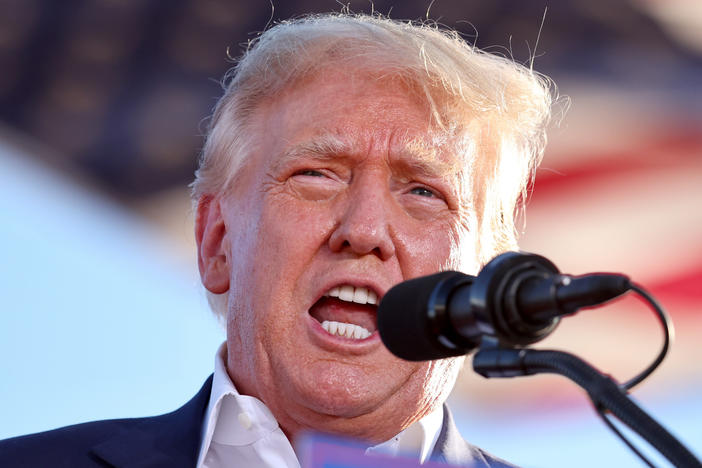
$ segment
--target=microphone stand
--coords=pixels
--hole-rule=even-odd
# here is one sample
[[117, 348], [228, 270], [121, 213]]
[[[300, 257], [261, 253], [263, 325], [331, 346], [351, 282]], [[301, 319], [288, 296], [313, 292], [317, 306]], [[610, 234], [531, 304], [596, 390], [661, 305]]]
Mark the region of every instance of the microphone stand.
[[[565, 352], [545, 350], [502, 348], [494, 338], [484, 337], [479, 351], [473, 357], [473, 369], [485, 378], [500, 377], [512, 377], [548, 373], [559, 374], [571, 380], [586, 391], [598, 412], [606, 419], [603, 411], [608, 411], [648, 442], [675, 466], [679, 468], [702, 467], [700, 461], [679, 441], [628, 397], [627, 393], [611, 378], [603, 374], [580, 358]], [[638, 455], [644, 458], [634, 447], [629, 445]]]

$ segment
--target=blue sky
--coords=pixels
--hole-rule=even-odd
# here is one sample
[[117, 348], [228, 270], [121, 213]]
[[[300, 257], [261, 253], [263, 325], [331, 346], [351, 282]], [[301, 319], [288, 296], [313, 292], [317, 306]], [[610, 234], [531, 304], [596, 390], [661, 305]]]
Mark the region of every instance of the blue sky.
[[225, 337], [208, 308], [198, 282], [195, 265], [185, 265], [169, 257], [156, 232], [139, 219], [91, 191], [79, 187], [10, 148], [0, 149], [0, 212], [4, 222], [0, 234], [0, 291], [2, 303], [0, 326], [0, 438], [93, 419], [156, 414], [177, 408], [193, 395], [212, 370], [214, 352]]

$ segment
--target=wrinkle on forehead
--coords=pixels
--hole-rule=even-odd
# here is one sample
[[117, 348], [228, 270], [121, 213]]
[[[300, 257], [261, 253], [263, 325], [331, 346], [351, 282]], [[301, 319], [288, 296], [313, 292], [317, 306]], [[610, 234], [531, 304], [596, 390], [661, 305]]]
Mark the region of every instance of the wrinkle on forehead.
[[282, 152], [276, 159], [274, 163], [274, 168], [285, 166], [294, 161], [303, 158], [308, 158], [312, 157], [316, 160], [332, 160], [344, 155], [348, 155], [352, 153], [352, 146], [347, 142], [335, 135], [331, 134], [323, 134], [292, 145], [285, 148]]
[[[348, 155], [357, 156], [371, 151], [374, 146], [382, 151], [384, 145], [389, 153], [387, 157], [400, 158], [412, 163], [409, 167], [424, 174], [442, 177], [456, 173], [471, 166], [477, 144], [474, 140], [480, 138], [482, 132], [476, 131], [482, 116], [478, 113], [470, 116], [464, 108], [461, 112], [452, 111], [453, 107], [450, 102], [429, 102], [425, 91], [415, 82], [396, 75], [375, 71], [325, 67], [321, 72], [305, 75], [259, 105], [259, 113], [262, 117], [267, 113], [281, 116], [278, 106], [281, 100], [296, 99], [298, 93], [315, 93], [317, 100], [304, 104], [311, 108], [294, 107], [285, 112], [293, 112], [291, 125], [298, 120], [298, 115], [316, 115], [318, 120], [318, 130], [304, 136], [305, 140], [282, 148], [279, 157], [288, 160], [302, 155], [318, 157]], [[359, 96], [359, 100], [348, 99], [337, 106], [317, 106], [324, 102], [336, 102], [338, 90], [331, 91], [317, 84], [323, 77], [325, 82], [345, 82], [349, 84], [345, 89], [349, 97]], [[406, 114], [400, 110], [400, 106], [410, 106], [425, 117], [424, 123], [413, 122], [413, 128], [404, 127]], [[437, 106], [446, 112], [444, 124], [437, 123], [433, 117]], [[369, 89], [380, 97], [370, 101], [364, 100]], [[359, 101], [365, 102], [360, 108]], [[332, 122], [339, 118], [344, 120]]]
[[474, 144], [464, 144], [472, 139], [465, 135], [461, 138], [446, 133], [442, 131], [429, 133], [425, 138], [404, 138], [400, 140], [400, 149], [398, 153], [403, 156], [409, 167], [420, 174], [435, 177], [444, 177], [462, 172], [469, 171], [474, 154], [471, 150]]
[[[457, 146], [455, 141], [449, 142], [449, 138], [442, 134], [419, 137], [401, 136], [393, 139], [388, 146], [388, 158], [403, 172], [429, 177], [439, 177], [444, 178], [470, 169], [473, 153], [472, 149], [476, 145], [463, 143]], [[332, 133], [324, 133], [313, 137], [285, 148], [276, 160], [275, 166], [283, 166], [292, 161], [302, 158], [313, 158], [317, 160], [333, 160], [346, 156], [352, 156], [370, 152], [369, 148], [363, 148], [357, 138], [350, 138]], [[372, 146], [373, 142], [369, 141], [366, 146]]]

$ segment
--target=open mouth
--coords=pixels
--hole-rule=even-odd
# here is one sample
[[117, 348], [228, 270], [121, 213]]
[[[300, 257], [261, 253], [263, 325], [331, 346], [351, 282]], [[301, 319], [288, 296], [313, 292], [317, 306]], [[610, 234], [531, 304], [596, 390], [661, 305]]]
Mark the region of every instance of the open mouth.
[[362, 340], [371, 336], [377, 330], [377, 312], [378, 294], [365, 287], [356, 287], [349, 285], [341, 285], [328, 290], [310, 309], [309, 314], [318, 321], [326, 332], [333, 335], [353, 340]]

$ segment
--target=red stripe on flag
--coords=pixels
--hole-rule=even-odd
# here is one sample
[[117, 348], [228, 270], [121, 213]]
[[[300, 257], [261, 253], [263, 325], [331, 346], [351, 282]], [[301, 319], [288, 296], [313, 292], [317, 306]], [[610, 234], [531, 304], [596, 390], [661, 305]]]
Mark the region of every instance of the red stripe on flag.
[[542, 168], [538, 169], [532, 198], [553, 197], [554, 193], [574, 184], [583, 184], [594, 183], [600, 178], [620, 175], [625, 176], [638, 171], [669, 167], [699, 158], [702, 153], [702, 133], [697, 129], [686, 131], [675, 131], [622, 151], [592, 155], [579, 155], [573, 154], [572, 158], [564, 157], [555, 158], [559, 160], [572, 160], [583, 161], [582, 165], [565, 168], [549, 168], [547, 158]]

